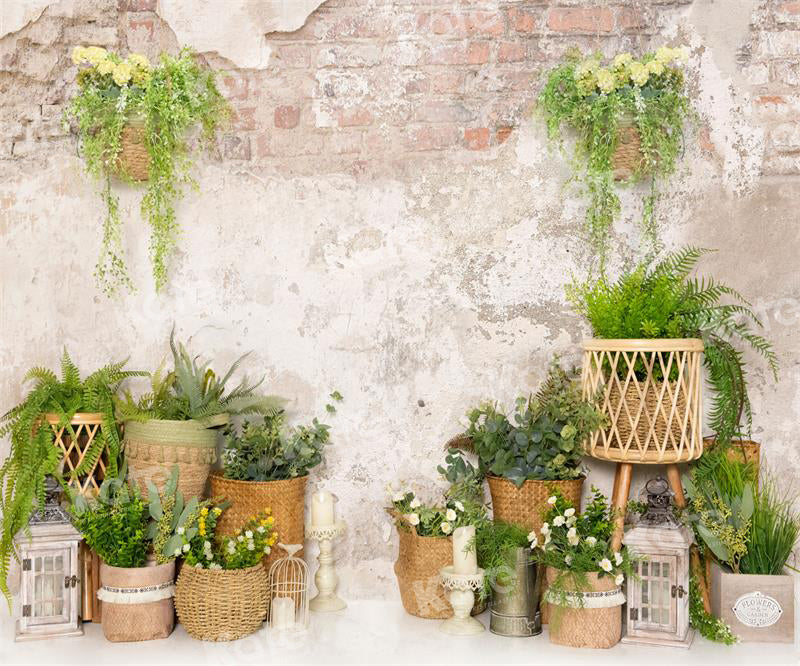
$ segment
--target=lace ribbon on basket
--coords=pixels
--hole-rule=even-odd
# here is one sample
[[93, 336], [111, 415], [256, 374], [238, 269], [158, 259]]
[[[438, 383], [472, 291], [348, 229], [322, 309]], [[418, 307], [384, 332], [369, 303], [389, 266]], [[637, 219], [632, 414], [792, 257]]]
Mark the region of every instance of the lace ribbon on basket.
[[97, 598], [102, 601], [117, 604], [122, 604], [135, 605], [154, 602], [170, 598], [174, 596], [175, 586], [171, 581], [157, 585], [125, 588], [106, 586], [100, 587], [97, 591]]

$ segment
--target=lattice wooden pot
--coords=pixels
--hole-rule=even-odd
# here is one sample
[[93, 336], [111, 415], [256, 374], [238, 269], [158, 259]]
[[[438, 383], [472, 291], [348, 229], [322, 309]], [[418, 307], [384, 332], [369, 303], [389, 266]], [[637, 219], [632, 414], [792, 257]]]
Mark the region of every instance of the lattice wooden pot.
[[611, 158], [611, 163], [614, 180], [619, 181], [627, 181], [638, 171], [643, 167], [644, 157], [641, 150], [641, 136], [638, 128], [633, 118], [622, 118], [619, 123], [617, 130], [617, 142]]
[[125, 436], [123, 442], [130, 477], [138, 483], [143, 492], [147, 492], [147, 481], [151, 480], [158, 488], [162, 488], [169, 476], [174, 465], [179, 467], [178, 487], [185, 499], [204, 496], [207, 479], [216, 460], [217, 427], [227, 422], [227, 414], [206, 422], [159, 420], [154, 419], [142, 422], [128, 421], [125, 425]]
[[618, 462], [646, 464], [670, 464], [694, 460], [703, 453], [702, 424], [702, 379], [701, 374], [703, 343], [698, 339], [590, 339], [583, 342], [584, 356], [582, 377], [584, 398], [597, 400], [598, 407], [608, 418], [608, 427], [591, 434], [586, 452], [593, 457]]
[[[304, 540], [304, 523], [305, 492], [308, 476], [298, 477], [293, 479], [262, 482], [244, 481], [227, 479], [217, 472], [210, 475], [210, 497], [224, 497], [231, 505], [223, 512], [218, 521], [216, 530], [218, 535], [227, 536], [234, 534], [254, 515], [268, 507], [271, 511], [274, 518], [279, 541], [288, 544], [302, 544]], [[287, 554], [283, 549], [273, 548], [271, 553], [263, 561], [267, 571], [273, 563]], [[296, 557], [302, 557], [302, 548]]]
[[573, 504], [577, 511], [580, 511], [582, 488], [585, 477], [569, 480], [527, 480], [519, 488], [511, 480], [489, 475], [487, 479], [492, 501], [493, 515], [495, 520], [521, 525], [529, 530], [539, 530], [543, 522], [543, 514], [547, 508], [547, 499], [557, 491]]
[[89, 497], [96, 495], [104, 479], [108, 463], [108, 450], [106, 446], [96, 461], [85, 473], [70, 480], [71, 474], [83, 462], [88, 451], [100, 436], [102, 431], [103, 414], [97, 413], [76, 413], [69, 422], [75, 434], [74, 438], [66, 426], [59, 427], [59, 418], [57, 414], [49, 413], [44, 416], [53, 431], [54, 439], [54, 445], [61, 451], [62, 459], [62, 473], [74, 489], [83, 495]]
[[150, 157], [147, 149], [145, 125], [144, 119], [140, 117], [132, 117], [123, 128], [120, 141], [121, 146], [116, 165], [116, 171], [136, 182], [143, 182], [149, 180], [149, 169]]

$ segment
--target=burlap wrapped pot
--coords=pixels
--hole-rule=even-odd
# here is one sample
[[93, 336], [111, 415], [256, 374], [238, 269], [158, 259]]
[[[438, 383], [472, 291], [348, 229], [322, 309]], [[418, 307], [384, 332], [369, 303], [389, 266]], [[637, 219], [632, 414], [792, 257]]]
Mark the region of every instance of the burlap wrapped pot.
[[162, 420], [154, 419], [142, 422], [126, 421], [123, 444], [128, 464], [129, 475], [145, 493], [148, 479], [161, 489], [169, 477], [173, 466], [177, 464], [179, 468], [178, 487], [185, 499], [204, 496], [207, 478], [216, 459], [217, 427], [227, 422], [227, 415], [221, 415], [207, 422]]
[[569, 480], [555, 480], [549, 481], [527, 480], [519, 487], [508, 479], [489, 475], [487, 479], [491, 496], [494, 520], [517, 524], [529, 530], [539, 530], [543, 522], [543, 516], [548, 507], [546, 500], [557, 491], [566, 499], [571, 502], [579, 513], [581, 506], [582, 487], [585, 477]]
[[[216, 534], [223, 536], [232, 535], [240, 529], [252, 516], [268, 507], [271, 511], [275, 521], [274, 525], [280, 542], [286, 544], [304, 544], [304, 503], [307, 475], [291, 479], [261, 482], [227, 479], [216, 471], [210, 477], [210, 493], [212, 497], [223, 497], [231, 504], [222, 514], [217, 524]], [[274, 548], [269, 556], [265, 557], [263, 561], [267, 570], [275, 560], [288, 555], [283, 549]], [[302, 558], [302, 550], [295, 555]]]
[[100, 587], [96, 593], [102, 604], [102, 627], [105, 638], [112, 642], [145, 641], [169, 637], [174, 627], [174, 606], [173, 601], [175, 569], [175, 560], [164, 564], [137, 568], [123, 568], [111, 566], [102, 561], [100, 565]]
[[210, 641], [232, 641], [257, 631], [266, 618], [269, 594], [268, 572], [259, 564], [249, 568], [230, 570], [212, 570], [186, 566], [181, 568], [176, 587], [175, 604], [179, 620], [189, 634], [196, 639]]
[[[556, 605], [556, 598], [545, 593], [550, 605], [549, 635], [551, 643], [582, 648], [610, 648], [617, 644], [621, 638], [622, 620], [622, 606], [625, 602], [625, 597], [610, 575], [601, 577], [596, 573], [586, 573], [588, 589], [578, 591], [567, 581], [565, 586], [568, 591], [575, 592], [573, 605]], [[552, 568], [548, 568], [546, 574], [548, 587], [553, 584], [560, 572]], [[578, 600], [582, 596], [584, 607], [580, 607]]]

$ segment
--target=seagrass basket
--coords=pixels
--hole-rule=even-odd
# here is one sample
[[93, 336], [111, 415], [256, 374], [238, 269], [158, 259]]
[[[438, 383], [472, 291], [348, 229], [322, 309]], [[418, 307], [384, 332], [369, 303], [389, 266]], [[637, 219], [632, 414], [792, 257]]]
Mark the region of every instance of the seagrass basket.
[[138, 483], [143, 492], [147, 493], [147, 480], [152, 481], [157, 488], [161, 489], [169, 477], [173, 466], [177, 464], [179, 469], [178, 487], [185, 499], [204, 496], [205, 486], [213, 464], [216, 460], [217, 426], [227, 423], [227, 414], [205, 423], [192, 420], [182, 421], [160, 420], [155, 419], [142, 422], [128, 421], [125, 425], [125, 436], [123, 442], [130, 478]]
[[120, 141], [120, 151], [117, 157], [116, 171], [136, 182], [143, 182], [149, 180], [149, 168], [150, 158], [147, 148], [144, 120], [139, 118], [131, 118], [122, 131]]
[[576, 511], [580, 512], [583, 483], [586, 477], [569, 480], [554, 480], [550, 481], [526, 480], [519, 488], [509, 479], [489, 475], [487, 479], [491, 496], [494, 520], [521, 525], [529, 530], [539, 530], [543, 522], [543, 515], [548, 507], [547, 499], [557, 491], [575, 507]]
[[701, 374], [703, 343], [698, 339], [590, 339], [583, 342], [584, 353], [582, 379], [584, 399], [597, 401], [597, 406], [606, 417], [608, 426], [592, 433], [588, 441], [587, 454], [596, 458], [618, 462], [645, 464], [668, 464], [691, 461], [703, 453], [702, 424], [702, 379]]
[[[622, 626], [622, 605], [626, 600], [611, 576], [599, 577], [597, 573], [587, 573], [588, 590], [571, 590], [575, 595], [575, 606], [556, 606], [551, 598], [549, 630], [550, 642], [571, 647], [584, 648], [611, 648], [620, 641]], [[546, 574], [548, 588], [558, 576], [558, 570], [548, 567]], [[581, 603], [576, 600], [581, 596], [585, 597]], [[582, 602], [585, 607], [579, 607]]]
[[[231, 505], [220, 515], [216, 531], [219, 536], [228, 536], [234, 534], [255, 514], [269, 507], [275, 520], [274, 526], [282, 543], [291, 544], [304, 544], [304, 505], [305, 491], [308, 475], [292, 479], [261, 482], [226, 479], [220, 473], [216, 472], [210, 476], [210, 493], [212, 497], [224, 497]], [[288, 555], [283, 549], [273, 548], [271, 553], [263, 561], [267, 569], [277, 560]], [[295, 556], [302, 557], [302, 548]]]
[[249, 568], [234, 570], [217, 570], [203, 569], [185, 565], [181, 569], [176, 586], [175, 605], [179, 621], [193, 638], [208, 641], [231, 641], [248, 635], [258, 630], [266, 618], [269, 594], [268, 572], [259, 564]]
[[641, 149], [641, 136], [634, 119], [621, 119], [617, 129], [616, 144], [611, 159], [611, 163], [614, 180], [619, 181], [627, 181], [638, 171], [643, 167], [644, 159]]

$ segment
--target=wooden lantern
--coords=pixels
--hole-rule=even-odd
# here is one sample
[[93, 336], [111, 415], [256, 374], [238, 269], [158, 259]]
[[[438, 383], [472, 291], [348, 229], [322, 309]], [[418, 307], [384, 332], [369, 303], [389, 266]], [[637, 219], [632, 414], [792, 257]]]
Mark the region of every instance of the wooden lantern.
[[53, 478], [49, 477], [46, 483], [47, 499], [44, 508], [34, 513], [28, 524], [30, 536], [23, 531], [15, 538], [21, 564], [21, 616], [16, 625], [15, 640], [41, 639], [62, 636], [75, 636], [84, 634], [79, 622], [80, 600], [80, 587], [78, 547], [82, 537], [72, 525], [68, 515], [59, 505], [59, 485]]
[[634, 555], [644, 559], [635, 564], [635, 572], [638, 576], [629, 579], [627, 585], [627, 633], [622, 642], [689, 647], [694, 634], [689, 627], [689, 549], [693, 541], [692, 533], [686, 526], [678, 523], [672, 512], [671, 495], [667, 481], [660, 477], [647, 482], [648, 507], [638, 524], [625, 534], [624, 543]]

